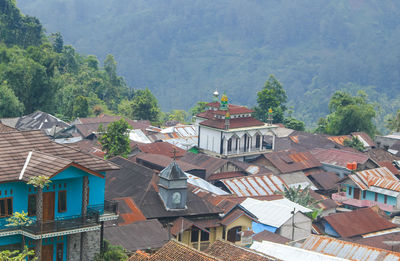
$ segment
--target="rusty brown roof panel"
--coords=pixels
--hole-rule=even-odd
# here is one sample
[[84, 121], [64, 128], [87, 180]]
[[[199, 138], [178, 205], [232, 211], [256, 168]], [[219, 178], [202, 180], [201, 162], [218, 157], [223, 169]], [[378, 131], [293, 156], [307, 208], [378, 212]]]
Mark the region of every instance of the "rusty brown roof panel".
[[365, 234], [384, 230], [393, 228], [397, 226], [379, 215], [370, 208], [364, 208], [349, 212], [334, 214], [324, 217], [324, 218], [340, 236], [345, 238], [357, 236]]
[[318, 160], [309, 152], [284, 151], [279, 151], [281, 152], [277, 152], [267, 153], [263, 154], [265, 158], [269, 160], [281, 173], [286, 173], [309, 169], [319, 167], [323, 166], [322, 165], [319, 160]]

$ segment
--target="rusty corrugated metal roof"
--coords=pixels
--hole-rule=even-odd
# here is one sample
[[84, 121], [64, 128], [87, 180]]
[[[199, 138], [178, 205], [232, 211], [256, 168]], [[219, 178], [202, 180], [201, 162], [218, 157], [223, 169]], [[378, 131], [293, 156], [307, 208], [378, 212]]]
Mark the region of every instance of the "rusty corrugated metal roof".
[[275, 167], [282, 173], [286, 173], [309, 169], [317, 167], [321, 167], [322, 165], [319, 160], [318, 160], [309, 152], [283, 151], [275, 152], [263, 154], [264, 157]]
[[225, 179], [221, 180], [224, 184], [230, 191], [231, 193], [235, 194], [240, 197], [245, 196], [258, 196], [273, 195], [277, 191], [282, 192], [287, 185], [285, 183], [280, 177], [270, 174], [268, 175], [257, 175], [249, 176], [238, 178]]
[[389, 169], [385, 167], [378, 168], [372, 169], [356, 172], [355, 174], [349, 175], [350, 179], [354, 182], [363, 190], [368, 190], [372, 186], [373, 186], [398, 192], [400, 192], [400, 180], [392, 173], [391, 173]]
[[358, 260], [362, 261], [365, 260], [372, 261], [376, 260], [393, 261], [400, 260], [400, 253], [373, 247], [350, 242], [343, 241], [329, 237], [325, 236], [311, 235], [306, 239], [301, 248], [321, 253], [351, 260]]
[[351, 138], [351, 136], [349, 135], [343, 135], [341, 136], [334, 136], [326, 137], [330, 140], [338, 144], [343, 145], [344, 145], [344, 141], [346, 140], [350, 140]]

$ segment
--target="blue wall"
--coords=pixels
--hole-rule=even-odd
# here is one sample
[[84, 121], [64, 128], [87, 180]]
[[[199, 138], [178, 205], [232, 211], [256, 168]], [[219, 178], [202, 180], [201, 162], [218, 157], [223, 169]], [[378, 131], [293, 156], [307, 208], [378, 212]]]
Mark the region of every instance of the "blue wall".
[[337, 237], [341, 237], [340, 236], [332, 227], [329, 223], [325, 222], [324, 223], [325, 229], [325, 233], [331, 236]]
[[[364, 195], [364, 191], [361, 190], [360, 193], [360, 199], [363, 200], [375, 201], [375, 192], [369, 191], [367, 190], [365, 193], [365, 198]], [[356, 188], [350, 185], [346, 185], [346, 196], [350, 198], [354, 198], [354, 190]], [[397, 201], [397, 199], [396, 198], [391, 196], [387, 196], [387, 200], [386, 204], [395, 206]], [[381, 203], [385, 203], [385, 195], [383, 194], [378, 193], [377, 202]], [[350, 187], [352, 187], [352, 192], [350, 195]]]
[[256, 222], [253, 221], [252, 224], [252, 229], [254, 233], [258, 233], [263, 231], [265, 230], [275, 233], [275, 232], [277, 229], [278, 228], [274, 227], [263, 224]]

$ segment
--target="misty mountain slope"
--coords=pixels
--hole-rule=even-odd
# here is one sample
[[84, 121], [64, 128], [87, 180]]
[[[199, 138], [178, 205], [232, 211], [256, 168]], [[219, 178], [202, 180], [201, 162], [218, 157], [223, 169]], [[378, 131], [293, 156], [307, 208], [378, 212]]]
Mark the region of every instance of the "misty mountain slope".
[[114, 54], [121, 74], [125, 77], [129, 85], [135, 88], [149, 87], [156, 96], [165, 111], [173, 108], [188, 109], [198, 100], [210, 100], [211, 94], [215, 88], [227, 93], [232, 102], [251, 106], [255, 104], [256, 94], [262, 87], [269, 74], [273, 73], [283, 83], [296, 116], [310, 124], [328, 112], [327, 103], [332, 93], [338, 89], [349, 89], [354, 92], [361, 88], [367, 88], [372, 100], [384, 100], [382, 115], [394, 111], [395, 104], [400, 104], [399, 92], [400, 86], [400, 9], [400, 1], [346, 0], [331, 1], [311, 0], [272, 0], [268, 1], [254, 0], [221, 1], [197, 0], [129, 0], [68, 0], [18, 0], [18, 7], [25, 13], [36, 16], [40, 19], [49, 32], [59, 31], [63, 34], [65, 43], [73, 44], [80, 52], [104, 58], [108, 53]]

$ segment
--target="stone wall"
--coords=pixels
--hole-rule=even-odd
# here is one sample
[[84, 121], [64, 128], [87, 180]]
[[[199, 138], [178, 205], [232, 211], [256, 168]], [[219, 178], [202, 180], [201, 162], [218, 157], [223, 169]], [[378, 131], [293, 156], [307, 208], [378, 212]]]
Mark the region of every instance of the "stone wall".
[[79, 261], [80, 259], [80, 252], [81, 234], [79, 233], [75, 234], [68, 235], [67, 244], [67, 260], [70, 261]]
[[81, 233], [83, 238], [83, 252], [82, 261], [93, 261], [96, 255], [96, 254], [100, 253], [100, 230], [95, 230], [97, 231], [93, 231]]

